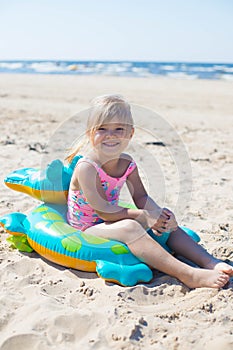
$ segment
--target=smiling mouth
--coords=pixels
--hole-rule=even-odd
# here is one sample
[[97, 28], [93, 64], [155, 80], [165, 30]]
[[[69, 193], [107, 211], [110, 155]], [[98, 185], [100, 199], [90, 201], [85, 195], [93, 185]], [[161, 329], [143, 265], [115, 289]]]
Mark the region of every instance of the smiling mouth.
[[103, 145], [109, 147], [114, 147], [120, 144], [118, 143], [120, 142], [111, 142], [105, 143], [104, 141]]

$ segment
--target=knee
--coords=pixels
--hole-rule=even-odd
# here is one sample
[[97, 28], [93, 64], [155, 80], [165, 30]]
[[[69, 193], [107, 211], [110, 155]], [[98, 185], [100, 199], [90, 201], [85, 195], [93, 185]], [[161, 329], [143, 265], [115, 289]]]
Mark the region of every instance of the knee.
[[125, 228], [127, 231], [128, 232], [136, 232], [144, 230], [140, 224], [136, 221], [132, 219], [125, 219], [121, 222], [125, 224]]
[[124, 222], [125, 226], [125, 230], [127, 238], [127, 242], [130, 242], [144, 235], [146, 232], [142, 226], [136, 221], [131, 219], [125, 219]]

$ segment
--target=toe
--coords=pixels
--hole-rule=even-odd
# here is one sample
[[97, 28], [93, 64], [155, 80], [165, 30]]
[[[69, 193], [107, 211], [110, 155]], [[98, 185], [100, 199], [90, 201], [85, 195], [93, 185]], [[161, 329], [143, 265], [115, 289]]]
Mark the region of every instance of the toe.
[[229, 265], [226, 263], [220, 262], [222, 263], [220, 263], [215, 266], [215, 270], [216, 269], [223, 272], [228, 275], [231, 276], [233, 276], [233, 267]]
[[231, 276], [233, 276], [233, 268], [231, 266], [227, 265], [223, 267], [222, 271], [227, 274]]

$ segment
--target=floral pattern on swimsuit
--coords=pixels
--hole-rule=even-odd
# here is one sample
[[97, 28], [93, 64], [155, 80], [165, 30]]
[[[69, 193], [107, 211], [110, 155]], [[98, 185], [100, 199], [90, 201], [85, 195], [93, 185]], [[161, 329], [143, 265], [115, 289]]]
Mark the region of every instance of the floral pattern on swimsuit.
[[[90, 205], [84, 195], [82, 190], [77, 190], [75, 191], [69, 190], [68, 197], [68, 206], [67, 219], [70, 225], [82, 231], [84, 231], [88, 228], [92, 226], [104, 222], [98, 215], [95, 211]], [[122, 177], [118, 178], [112, 177], [109, 175], [99, 166], [93, 161], [89, 159], [85, 158], [81, 158], [78, 162], [76, 166], [82, 162], [87, 162], [93, 164], [96, 169], [99, 176], [108, 201], [112, 204], [117, 204], [119, 200], [120, 191], [127, 179], [127, 178], [133, 171], [136, 167], [135, 161], [131, 161], [128, 167]]]

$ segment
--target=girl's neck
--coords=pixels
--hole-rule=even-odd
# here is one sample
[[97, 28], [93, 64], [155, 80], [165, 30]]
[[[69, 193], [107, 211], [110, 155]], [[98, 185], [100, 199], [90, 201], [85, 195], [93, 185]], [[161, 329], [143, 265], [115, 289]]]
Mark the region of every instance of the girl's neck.
[[120, 156], [117, 158], [109, 158], [109, 159], [105, 156], [106, 157], [102, 157], [94, 152], [90, 152], [88, 155], [89, 158], [94, 161], [104, 170], [108, 173], [108, 171], [109, 169], [111, 173], [113, 169], [117, 169], [119, 163], [120, 157]]

